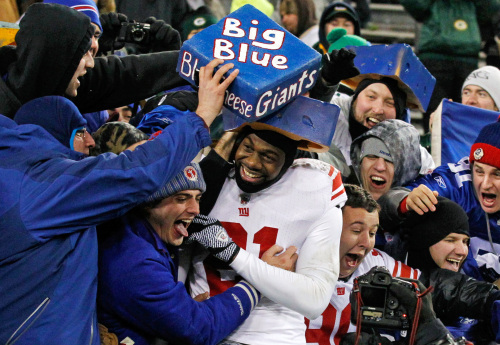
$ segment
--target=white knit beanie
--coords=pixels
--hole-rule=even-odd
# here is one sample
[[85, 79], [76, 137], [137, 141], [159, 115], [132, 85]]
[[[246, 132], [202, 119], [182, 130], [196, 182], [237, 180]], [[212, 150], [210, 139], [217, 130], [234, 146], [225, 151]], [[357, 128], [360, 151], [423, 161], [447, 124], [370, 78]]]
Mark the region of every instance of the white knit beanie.
[[472, 72], [466, 79], [462, 87], [462, 92], [465, 87], [469, 85], [475, 85], [480, 87], [487, 91], [495, 103], [496, 107], [500, 109], [500, 70], [493, 66], [485, 66]]

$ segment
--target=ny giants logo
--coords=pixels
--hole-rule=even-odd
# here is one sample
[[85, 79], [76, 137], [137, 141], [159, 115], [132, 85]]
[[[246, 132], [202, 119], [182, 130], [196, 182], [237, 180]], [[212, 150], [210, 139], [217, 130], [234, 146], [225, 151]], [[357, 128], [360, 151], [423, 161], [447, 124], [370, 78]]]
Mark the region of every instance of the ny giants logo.
[[249, 215], [249, 208], [245, 207], [246, 208], [238, 208], [239, 212], [239, 216], [241, 216], [248, 217]]

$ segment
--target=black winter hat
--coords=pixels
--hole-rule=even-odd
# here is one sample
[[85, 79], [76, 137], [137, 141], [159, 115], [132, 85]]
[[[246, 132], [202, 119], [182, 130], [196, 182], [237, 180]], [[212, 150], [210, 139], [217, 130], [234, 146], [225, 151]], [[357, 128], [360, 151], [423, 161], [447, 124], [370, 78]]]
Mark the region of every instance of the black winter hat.
[[438, 196], [438, 203], [434, 212], [430, 211], [421, 216], [412, 212], [402, 224], [402, 231], [408, 235], [408, 264], [413, 267], [423, 269], [434, 266], [432, 266], [433, 261], [430, 255], [429, 248], [445, 238], [451, 233], [463, 234], [469, 236], [469, 229], [468, 216], [461, 206], [454, 202], [446, 198]]
[[349, 4], [342, 2], [335, 2], [330, 5], [329, 8], [330, 11], [324, 19], [325, 23], [326, 23], [335, 17], [340, 16], [344, 17], [353, 22], [355, 29], [354, 35], [361, 36], [360, 26], [360, 22], [359, 17], [354, 8], [352, 8]]
[[380, 79], [369, 79], [371, 78], [364, 79], [359, 83], [354, 93], [353, 98], [353, 102], [355, 101], [359, 94], [363, 90], [370, 85], [376, 83], [381, 83], [387, 86], [391, 93], [395, 102], [396, 114], [396, 119], [403, 119], [404, 115], [406, 111], [406, 104], [407, 96], [405, 92], [399, 88], [398, 83], [396, 80], [388, 77], [384, 77]]

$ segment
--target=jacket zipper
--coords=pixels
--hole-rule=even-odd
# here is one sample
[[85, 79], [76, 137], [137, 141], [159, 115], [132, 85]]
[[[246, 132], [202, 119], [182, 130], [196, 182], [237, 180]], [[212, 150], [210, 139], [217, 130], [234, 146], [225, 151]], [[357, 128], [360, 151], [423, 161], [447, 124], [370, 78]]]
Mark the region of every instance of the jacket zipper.
[[[11, 336], [6, 343], [6, 345], [11, 345], [15, 343], [33, 324], [43, 312], [47, 306], [50, 302], [50, 298], [46, 297], [42, 302], [33, 312], [14, 332]], [[27, 328], [25, 329], [16, 337], [16, 332], [17, 333], [21, 330], [26, 323], [32, 319], [33, 317], [33, 319]], [[14, 337], [15, 337], [17, 338], [15, 340]]]

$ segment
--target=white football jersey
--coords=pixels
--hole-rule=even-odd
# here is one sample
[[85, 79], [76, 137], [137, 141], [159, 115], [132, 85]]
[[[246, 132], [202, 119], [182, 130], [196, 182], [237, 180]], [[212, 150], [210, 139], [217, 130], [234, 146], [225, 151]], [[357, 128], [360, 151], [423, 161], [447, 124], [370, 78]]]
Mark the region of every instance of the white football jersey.
[[353, 285], [354, 279], [366, 273], [374, 266], [384, 266], [391, 272], [393, 277], [397, 277], [417, 279], [420, 275], [420, 270], [412, 268], [401, 262], [394, 259], [386, 253], [373, 248], [372, 253], [366, 256], [356, 271], [351, 276], [348, 281], [338, 281], [329, 305], [322, 315], [318, 318], [313, 320], [306, 320], [307, 329], [306, 334], [306, 339], [308, 344], [330, 345], [339, 345], [342, 337], [347, 333], [356, 332], [356, 326], [350, 322], [351, 314], [351, 307], [349, 298]]
[[[248, 344], [305, 344], [305, 331], [304, 316], [311, 315], [319, 316], [327, 305], [339, 274], [339, 243], [342, 227], [341, 208], [347, 199], [339, 171], [322, 161], [298, 158], [277, 183], [257, 193], [245, 194], [238, 187], [234, 179], [227, 178], [216, 203], [210, 215], [220, 220], [232, 238], [242, 249], [230, 267], [205, 254], [195, 255], [189, 280], [192, 295], [195, 296], [206, 291], [213, 295], [223, 292], [243, 277], [251, 283], [265, 296], [247, 319], [228, 339]], [[299, 254], [295, 272], [290, 272], [267, 265], [258, 258], [275, 243], [283, 247], [297, 246]]]

